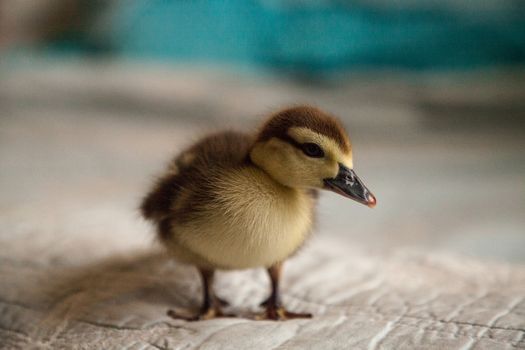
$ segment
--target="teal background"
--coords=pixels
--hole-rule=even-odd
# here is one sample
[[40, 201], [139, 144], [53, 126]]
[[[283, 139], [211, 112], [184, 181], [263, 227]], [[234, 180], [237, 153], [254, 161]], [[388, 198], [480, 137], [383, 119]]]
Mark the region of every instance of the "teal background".
[[152, 1], [131, 0], [117, 2], [104, 9], [88, 32], [70, 33], [55, 40], [52, 47], [59, 50], [73, 49], [100, 54], [111, 54], [134, 58], [150, 58], [182, 62], [223, 62], [263, 66], [302, 71], [325, 71], [356, 68], [461, 69], [484, 66], [523, 64], [525, 60], [525, 7], [522, 2], [505, 2], [506, 6], [482, 7], [482, 1], [460, 9], [447, 6], [433, 6], [427, 1], [427, 6], [410, 6], [398, 1], [379, 5], [373, 2], [351, 1], [278, 1], [244, 0], [220, 1]]

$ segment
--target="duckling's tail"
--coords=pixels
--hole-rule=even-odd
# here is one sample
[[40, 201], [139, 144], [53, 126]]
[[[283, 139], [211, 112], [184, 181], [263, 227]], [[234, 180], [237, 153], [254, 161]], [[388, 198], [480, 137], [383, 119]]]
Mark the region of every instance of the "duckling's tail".
[[144, 218], [158, 223], [164, 219], [169, 215], [174, 193], [173, 194], [174, 187], [173, 185], [174, 179], [170, 176], [159, 179], [153, 187], [153, 188], [145, 197], [142, 201], [140, 206], [140, 210]]
[[162, 216], [158, 209], [158, 204], [154, 197], [156, 197], [155, 196], [154, 192], [150, 193], [145, 197], [141, 203], [140, 207], [140, 211], [143, 217], [148, 220], [157, 221], [162, 218]]
[[140, 207], [140, 211], [145, 219], [153, 221], [157, 227], [157, 238], [162, 242], [167, 241], [170, 235], [170, 219], [168, 216], [169, 203], [167, 198], [163, 196], [163, 192], [154, 190], [147, 195], [143, 200]]

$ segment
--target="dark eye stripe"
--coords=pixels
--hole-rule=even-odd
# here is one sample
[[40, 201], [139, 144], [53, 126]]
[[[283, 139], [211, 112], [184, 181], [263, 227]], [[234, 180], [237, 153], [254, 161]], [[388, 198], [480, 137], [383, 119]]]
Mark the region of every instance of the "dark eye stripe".
[[302, 149], [305, 154], [310, 157], [316, 158], [320, 158], [324, 157], [324, 152], [320, 146], [314, 143], [305, 143], [303, 144], [302, 145]]
[[[324, 157], [324, 153], [320, 146], [314, 143], [305, 143], [303, 144], [298, 142], [290, 136], [286, 134], [284, 135], [280, 135], [278, 138], [290, 144], [300, 150], [307, 155], [311, 157], [317, 157], [319, 158]], [[304, 148], [306, 144], [312, 144], [318, 147], [321, 151], [321, 153], [317, 156], [313, 156], [306, 153]]]

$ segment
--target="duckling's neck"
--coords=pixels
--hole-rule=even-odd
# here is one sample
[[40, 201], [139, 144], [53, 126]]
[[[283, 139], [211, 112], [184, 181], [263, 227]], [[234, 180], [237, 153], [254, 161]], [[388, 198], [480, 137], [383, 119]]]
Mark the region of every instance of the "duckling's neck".
[[[277, 185], [283, 186], [287, 188], [303, 192], [306, 189], [299, 188], [295, 186], [286, 180], [286, 176], [282, 176], [284, 175], [282, 169], [278, 169], [279, 165], [275, 163], [270, 156], [268, 155], [272, 153], [272, 148], [256, 143], [252, 148], [248, 154], [249, 162], [252, 166], [256, 168], [262, 172]], [[279, 176], [275, 176], [275, 174], [282, 174]]]
[[305, 190], [286, 185], [278, 181], [273, 177], [266, 171], [260, 167], [253, 163], [251, 172], [255, 179], [254, 186], [259, 193], [263, 193], [270, 194], [276, 198], [274, 199], [280, 199], [291, 196], [295, 197], [299, 195], [299, 196], [306, 192]]

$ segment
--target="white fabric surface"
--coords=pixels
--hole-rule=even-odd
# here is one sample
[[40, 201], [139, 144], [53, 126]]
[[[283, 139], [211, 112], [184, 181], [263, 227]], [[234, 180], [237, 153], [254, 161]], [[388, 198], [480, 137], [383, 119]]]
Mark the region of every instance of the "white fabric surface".
[[[96, 259], [93, 263], [70, 266], [61, 262], [42, 262], [37, 255], [3, 258], [0, 270], [1, 289], [0, 338], [4, 348], [95, 349], [175, 349], [192, 348], [215, 349], [445, 349], [504, 349], [525, 348], [525, 269], [501, 264], [489, 264], [442, 254], [431, 255], [410, 251], [392, 253], [367, 251], [353, 248], [327, 237], [318, 237], [287, 265], [283, 287], [283, 301], [290, 309], [312, 312], [314, 319], [279, 322], [242, 319], [220, 319], [190, 323], [171, 319], [164, 314], [168, 308], [194, 309], [198, 307], [200, 292], [199, 280], [193, 269], [175, 264], [155, 250], [144, 250], [118, 257]], [[257, 310], [257, 304], [268, 294], [268, 282], [262, 271], [252, 271], [221, 273], [216, 284], [216, 293], [232, 303], [232, 311], [246, 314]], [[100, 244], [112, 244], [112, 240], [90, 238], [87, 234], [75, 239], [87, 255]]]

